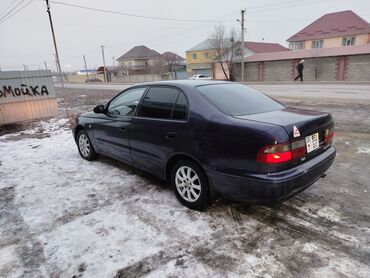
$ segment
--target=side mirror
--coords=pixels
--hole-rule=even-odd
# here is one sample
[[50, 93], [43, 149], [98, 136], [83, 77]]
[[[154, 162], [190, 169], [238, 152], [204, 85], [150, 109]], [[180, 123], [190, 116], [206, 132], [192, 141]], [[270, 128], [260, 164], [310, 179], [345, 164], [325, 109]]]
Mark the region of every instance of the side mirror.
[[103, 113], [105, 112], [105, 108], [104, 105], [100, 104], [98, 105], [92, 110], [96, 113]]

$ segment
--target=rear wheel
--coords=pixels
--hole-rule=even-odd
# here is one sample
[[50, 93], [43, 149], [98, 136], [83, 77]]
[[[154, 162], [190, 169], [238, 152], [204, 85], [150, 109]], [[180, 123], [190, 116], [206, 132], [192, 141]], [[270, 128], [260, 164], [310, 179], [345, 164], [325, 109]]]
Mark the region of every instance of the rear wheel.
[[96, 158], [97, 156], [97, 154], [94, 149], [86, 131], [85, 130], [81, 130], [78, 132], [77, 139], [77, 144], [79, 152], [82, 158], [87, 160], [90, 161]]
[[199, 165], [191, 161], [187, 160], [179, 160], [173, 167], [171, 173], [171, 184], [176, 196], [181, 203], [185, 206], [191, 209], [198, 210], [203, 210], [208, 205], [210, 200], [209, 195], [209, 187], [207, 179], [203, 171]]

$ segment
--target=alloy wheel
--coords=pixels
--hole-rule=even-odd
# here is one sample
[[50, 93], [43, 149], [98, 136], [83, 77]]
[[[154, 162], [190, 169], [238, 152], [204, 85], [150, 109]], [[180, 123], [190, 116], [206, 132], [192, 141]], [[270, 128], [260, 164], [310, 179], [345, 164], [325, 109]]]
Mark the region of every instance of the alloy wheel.
[[181, 166], [176, 172], [175, 179], [175, 183], [177, 191], [183, 199], [189, 202], [194, 202], [198, 200], [201, 194], [201, 182], [199, 177], [195, 171], [191, 168], [188, 166]]
[[90, 153], [90, 142], [88, 138], [85, 134], [81, 134], [79, 138], [79, 147], [81, 154], [85, 157], [87, 157]]

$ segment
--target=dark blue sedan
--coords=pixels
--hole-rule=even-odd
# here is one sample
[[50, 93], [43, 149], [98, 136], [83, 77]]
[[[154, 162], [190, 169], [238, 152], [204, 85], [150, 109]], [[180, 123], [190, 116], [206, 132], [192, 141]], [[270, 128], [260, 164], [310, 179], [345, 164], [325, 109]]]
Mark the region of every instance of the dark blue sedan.
[[308, 187], [325, 174], [332, 164], [336, 154], [335, 148], [331, 144], [334, 134], [334, 123], [330, 114], [316, 111], [288, 108], [258, 91], [238, 83], [211, 81], [185, 80], [187, 81], [166, 81], [141, 84], [129, 88], [120, 93], [105, 105], [99, 105], [94, 108], [94, 112], [82, 114], [76, 120], [74, 134], [80, 155], [87, 160], [92, 160], [99, 154], [105, 155], [153, 174], [170, 182], [177, 197], [182, 204], [192, 209], [201, 209], [212, 202], [220, 194], [233, 200], [252, 203], [269, 204], [283, 201], [292, 197]]

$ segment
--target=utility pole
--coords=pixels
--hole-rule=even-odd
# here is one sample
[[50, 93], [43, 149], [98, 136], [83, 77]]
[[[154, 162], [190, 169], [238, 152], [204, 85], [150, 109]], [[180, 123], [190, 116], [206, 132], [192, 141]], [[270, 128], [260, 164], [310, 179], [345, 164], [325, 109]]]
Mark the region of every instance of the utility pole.
[[27, 68], [25, 64], [23, 64], [24, 70], [25, 71], [27, 71]]
[[112, 57], [112, 61], [113, 63], [112, 64], [114, 68], [115, 65], [115, 57]]
[[104, 45], [101, 45], [102, 51], [103, 64], [104, 70], [104, 82], [107, 82], [106, 69], [105, 59], [104, 52]]
[[53, 40], [55, 50], [56, 58], [57, 68], [59, 72], [61, 83], [63, 88], [64, 88], [64, 84], [62, 71], [61, 69], [59, 55], [58, 53], [56, 40], [54, 30], [53, 25], [50, 8], [49, 1], [50, 0], [46, 0], [47, 11], [49, 18], [51, 29]]
[[44, 61], [45, 69], [48, 70], [48, 67], [46, 61]]
[[244, 29], [245, 13], [245, 9], [242, 9], [241, 12], [241, 82], [244, 82], [244, 33], [245, 27]]
[[87, 79], [89, 79], [88, 70], [86, 61], [85, 56], [84, 54], [83, 56], [84, 62], [86, 73]]

